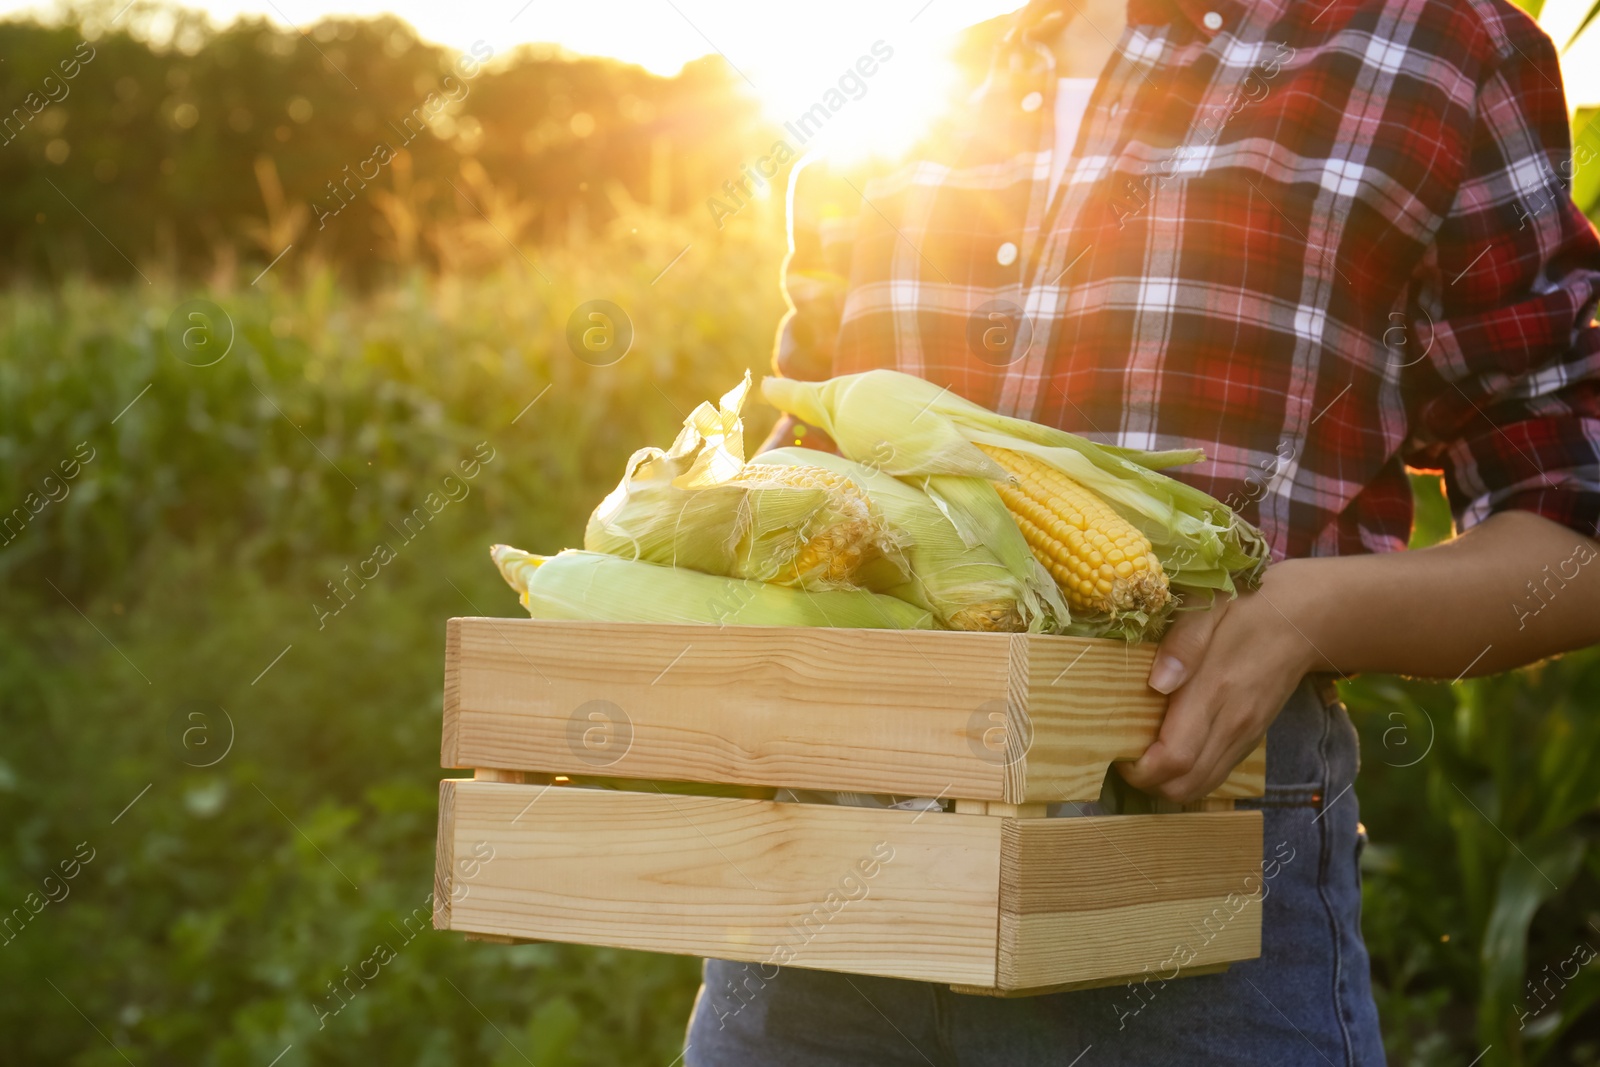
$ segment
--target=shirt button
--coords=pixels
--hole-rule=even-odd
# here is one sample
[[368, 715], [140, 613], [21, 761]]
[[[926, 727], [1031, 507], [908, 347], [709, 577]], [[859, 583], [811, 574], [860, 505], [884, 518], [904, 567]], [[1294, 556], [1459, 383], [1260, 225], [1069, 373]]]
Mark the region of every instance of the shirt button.
[[1043, 100], [1041, 92], [1033, 91], [1025, 95], [1021, 100], [1020, 105], [1023, 111], [1031, 113], [1038, 110], [1042, 105]]
[[1014, 243], [1008, 241], [999, 246], [995, 257], [1000, 266], [1009, 266], [1017, 260], [1018, 248]]
[[1205, 13], [1202, 20], [1205, 27], [1212, 31], [1220, 30], [1223, 24], [1223, 17], [1217, 12], [1211, 11]]

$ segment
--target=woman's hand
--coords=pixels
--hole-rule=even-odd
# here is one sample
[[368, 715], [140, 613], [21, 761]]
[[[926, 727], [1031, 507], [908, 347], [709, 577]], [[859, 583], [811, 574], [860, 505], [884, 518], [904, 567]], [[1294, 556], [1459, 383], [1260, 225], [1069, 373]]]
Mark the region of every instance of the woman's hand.
[[1181, 613], [1159, 645], [1148, 684], [1171, 697], [1158, 738], [1137, 761], [1117, 765], [1124, 778], [1137, 788], [1176, 801], [1190, 801], [1211, 793], [1260, 741], [1294, 688], [1320, 661], [1309, 639], [1284, 612], [1296, 605], [1316, 602], [1318, 571], [1337, 561], [1295, 560], [1270, 566], [1259, 591], [1219, 600], [1209, 609]]
[[1171, 698], [1158, 738], [1138, 760], [1118, 768], [1136, 788], [1184, 802], [1209, 794], [1254, 747], [1302, 676], [1311, 671], [1380, 672], [1449, 679], [1508, 670], [1560, 652], [1600, 643], [1600, 542], [1531, 512], [1509, 511], [1495, 514], [1451, 541], [1424, 549], [1331, 558], [1293, 559], [1269, 565], [1260, 589], [1201, 611], [1182, 613], [1160, 644], [1148, 683]]

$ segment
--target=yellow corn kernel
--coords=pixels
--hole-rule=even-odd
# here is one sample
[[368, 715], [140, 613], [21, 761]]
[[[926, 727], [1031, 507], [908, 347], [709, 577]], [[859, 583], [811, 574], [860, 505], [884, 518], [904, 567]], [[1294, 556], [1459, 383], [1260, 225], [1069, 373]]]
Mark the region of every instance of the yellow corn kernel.
[[1001, 499], [1016, 520], [1036, 558], [1056, 580], [1071, 607], [1088, 612], [1113, 614], [1135, 610], [1156, 612], [1169, 600], [1168, 580], [1147, 539], [1095, 495], [1049, 465], [1025, 453], [979, 444], [980, 448], [1019, 481], [996, 485]]
[[851, 583], [862, 566], [881, 554], [878, 538], [878, 523], [873, 519], [869, 497], [850, 479], [822, 467], [751, 463], [742, 468], [740, 481], [763, 486], [821, 489], [831, 496], [826, 525], [804, 540], [794, 558], [791, 575], [774, 579], [780, 584], [797, 584], [808, 578], [828, 583]]

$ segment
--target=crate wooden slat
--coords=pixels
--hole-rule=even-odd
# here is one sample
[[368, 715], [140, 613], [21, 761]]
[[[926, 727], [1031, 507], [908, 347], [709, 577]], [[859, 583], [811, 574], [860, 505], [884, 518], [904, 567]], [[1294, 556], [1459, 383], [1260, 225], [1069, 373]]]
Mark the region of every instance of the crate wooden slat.
[[[1013, 804], [1095, 800], [1112, 761], [1137, 757], [1156, 736], [1166, 699], [1145, 686], [1153, 647], [1057, 636], [911, 631], [653, 625], [470, 618], [449, 621], [442, 758], [444, 767], [492, 768], [990, 800]], [[1224, 799], [1261, 795], [1264, 784], [1264, 744], [1212, 796]], [[598, 734], [588, 733], [584, 709], [600, 707], [600, 714]]]
[[[446, 780], [454, 826], [440, 860], [449, 929], [763, 962], [782, 944], [798, 945], [796, 964], [827, 969], [992, 984], [998, 901], [999, 833], [985, 818], [951, 816], [942, 823], [912, 813], [729, 799]], [[471, 857], [494, 850], [470, 880], [448, 862], [456, 856]], [[865, 896], [829, 911], [828, 893], [855, 894], [865, 885]]]
[[1236, 812], [1041, 820], [1004, 820], [1002, 850], [998, 988], [1005, 990], [1093, 982], [1119, 970], [1111, 961], [1141, 960], [1153, 971], [1166, 971], [1178, 945], [1193, 949], [1196, 958], [1184, 969], [1252, 958], [1260, 954], [1259, 877], [1262, 851], [1261, 812]]
[[1259, 908], [1248, 896], [1261, 862], [1261, 815], [1250, 811], [1049, 820], [824, 806], [456, 779], [442, 781], [435, 925], [487, 937], [555, 940], [933, 981], [1002, 994], [1101, 982], [1169, 966], [1178, 945], [1192, 949], [1184, 974], [1259, 954]]

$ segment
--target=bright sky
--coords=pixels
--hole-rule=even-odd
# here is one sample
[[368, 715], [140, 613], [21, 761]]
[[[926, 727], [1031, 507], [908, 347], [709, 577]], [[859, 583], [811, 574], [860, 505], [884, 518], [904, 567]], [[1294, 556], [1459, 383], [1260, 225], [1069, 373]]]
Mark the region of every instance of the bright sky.
[[[669, 75], [690, 59], [718, 51], [741, 71], [780, 120], [812, 105], [858, 57], [880, 39], [893, 49], [895, 58], [874, 76], [868, 98], [902, 96], [902, 100], [874, 100], [873, 112], [910, 114], [927, 78], [935, 75], [943, 43], [958, 29], [1020, 6], [1025, 0], [814, 0], [784, 5], [736, 0], [478, 0], [451, 3], [436, 0], [192, 0], [184, 6], [203, 8], [220, 24], [246, 12], [305, 26], [328, 14], [372, 15], [390, 11], [407, 20], [426, 38], [464, 50], [480, 39], [500, 54], [523, 42], [555, 42], [575, 52], [611, 56]], [[1563, 59], [1569, 100], [1579, 103], [1600, 102], [1600, 31], [1598, 27]], [[1590, 0], [1547, 0], [1542, 24], [1560, 44], [1569, 36]], [[51, 3], [0, 0], [0, 14], [51, 9]]]

